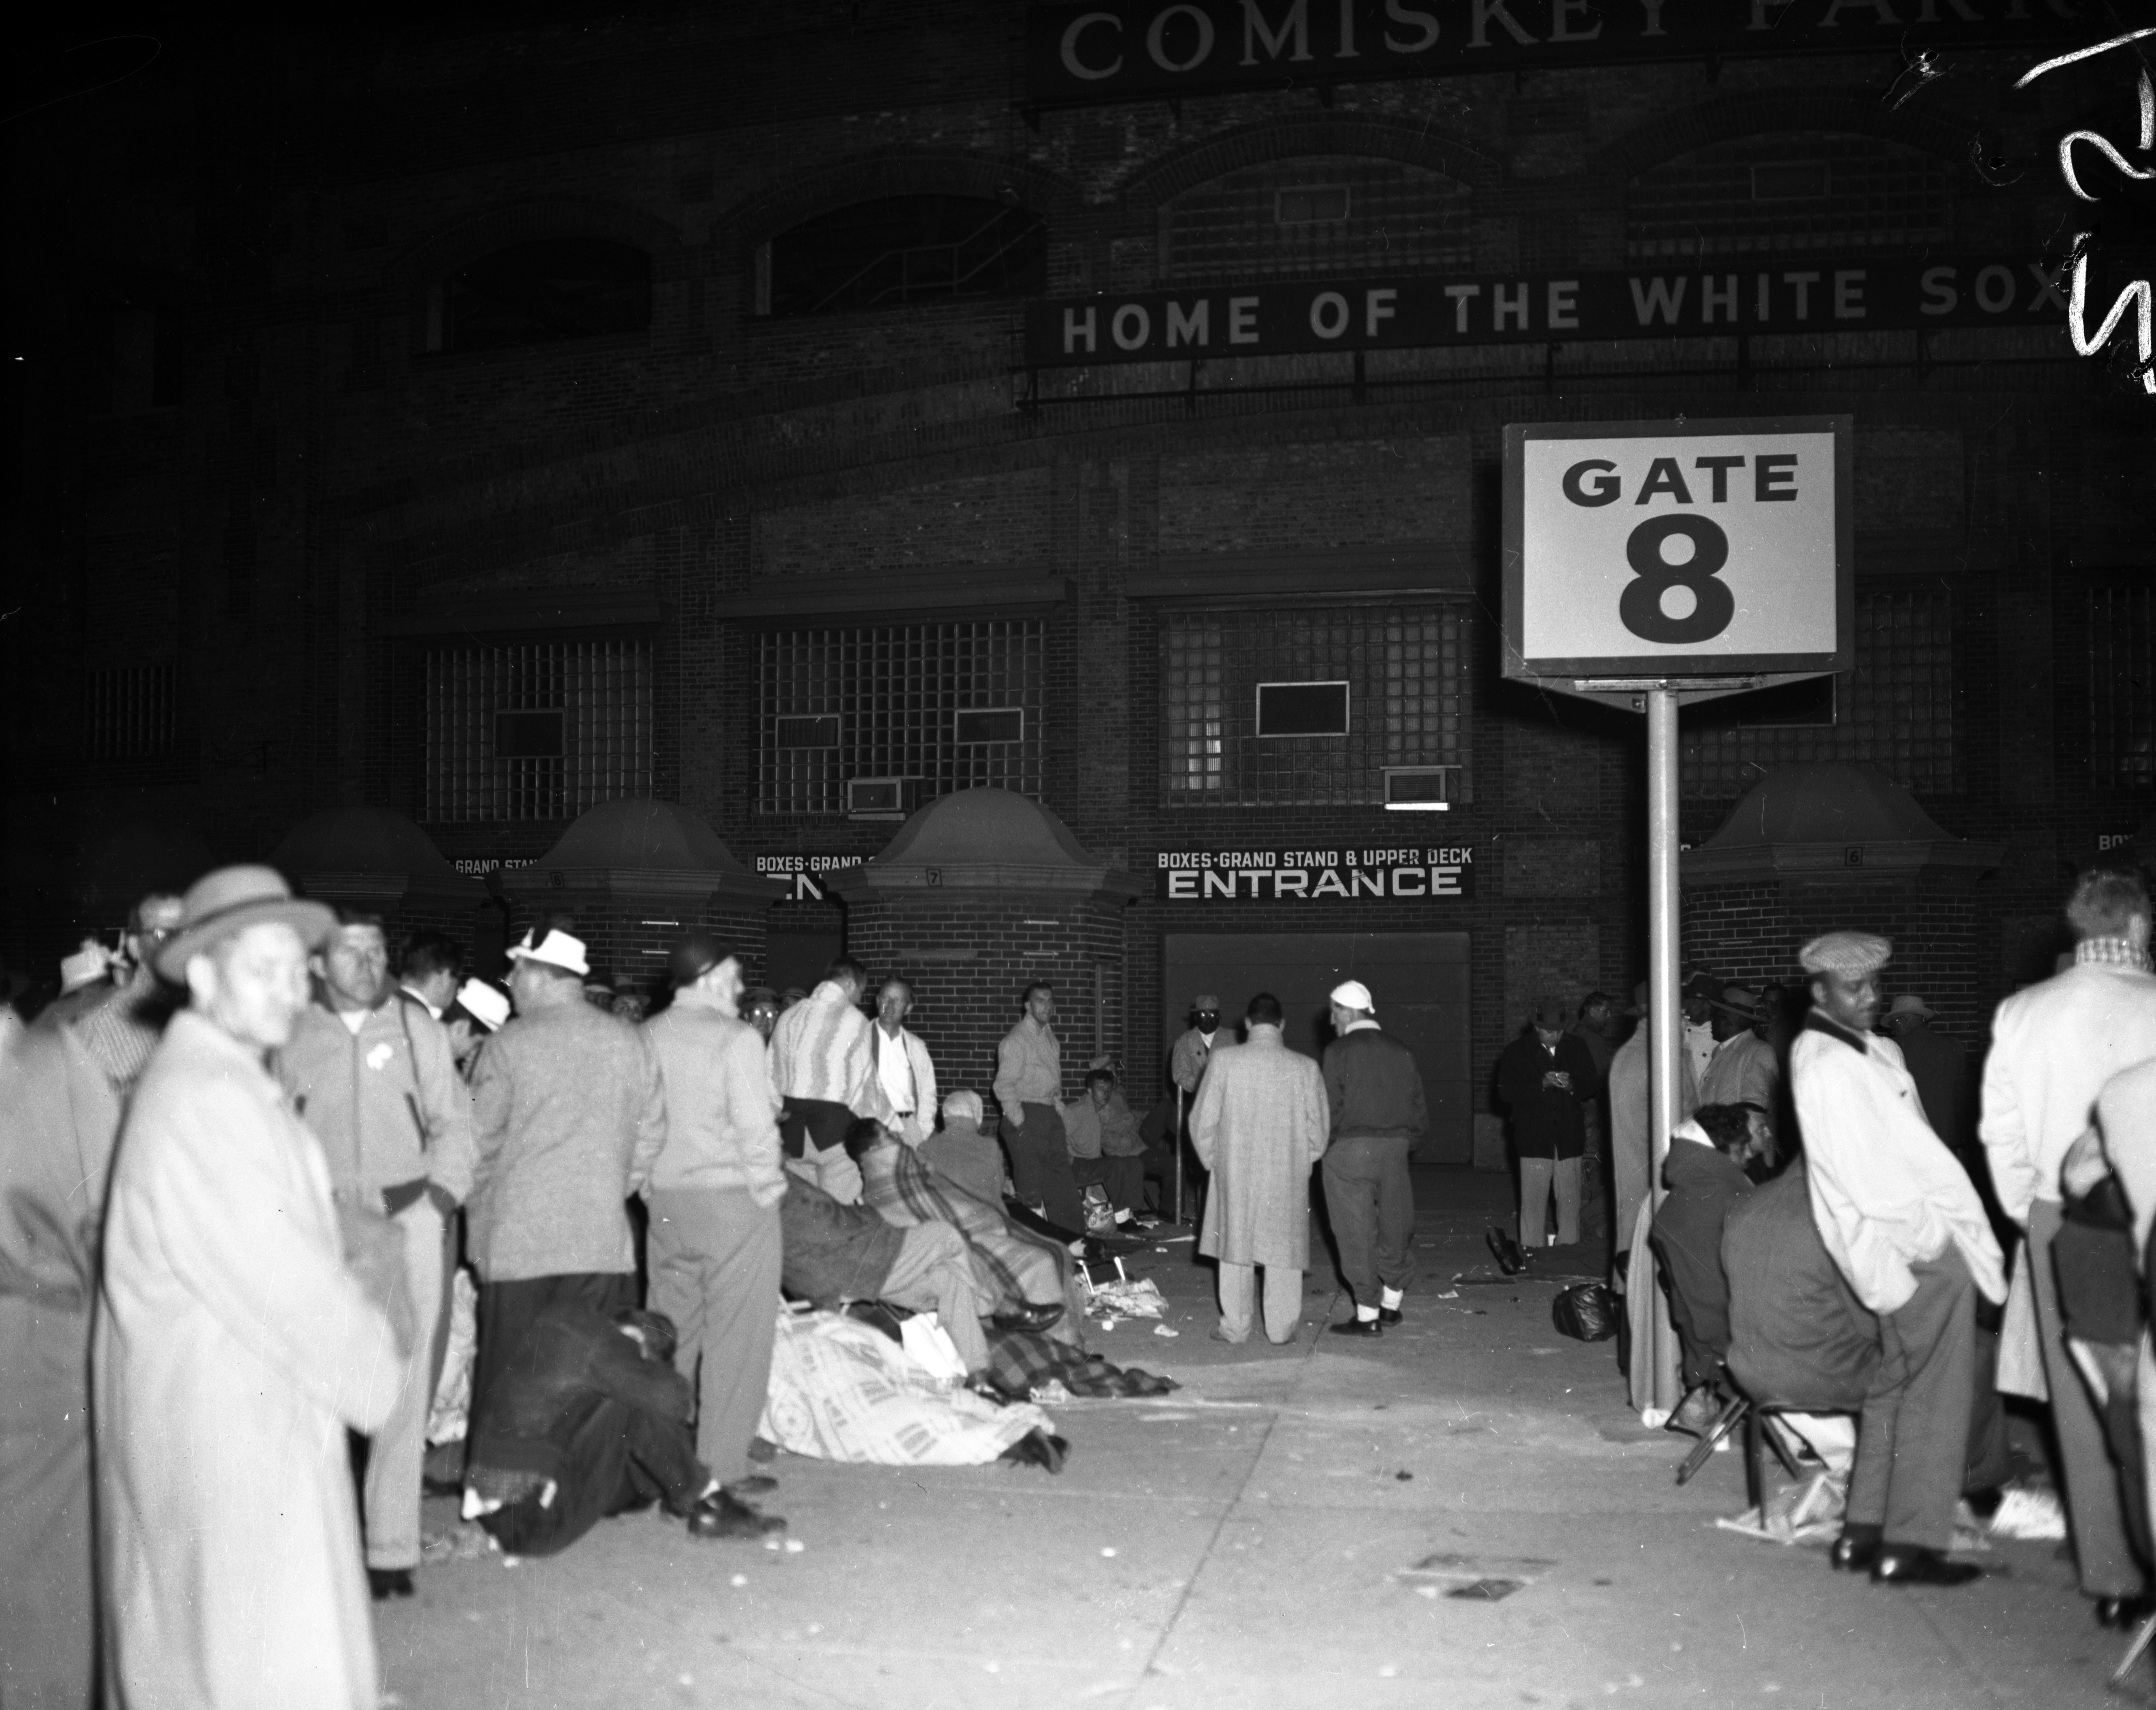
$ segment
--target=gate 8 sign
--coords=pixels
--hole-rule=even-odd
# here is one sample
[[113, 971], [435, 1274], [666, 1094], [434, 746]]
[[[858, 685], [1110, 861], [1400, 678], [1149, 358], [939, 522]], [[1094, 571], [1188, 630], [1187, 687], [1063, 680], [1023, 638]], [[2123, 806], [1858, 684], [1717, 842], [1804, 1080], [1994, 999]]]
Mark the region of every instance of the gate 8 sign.
[[1821, 673], [1849, 668], [1852, 540], [1850, 418], [1834, 417], [1508, 426], [1505, 431], [1505, 675], [1517, 678], [1650, 677]]

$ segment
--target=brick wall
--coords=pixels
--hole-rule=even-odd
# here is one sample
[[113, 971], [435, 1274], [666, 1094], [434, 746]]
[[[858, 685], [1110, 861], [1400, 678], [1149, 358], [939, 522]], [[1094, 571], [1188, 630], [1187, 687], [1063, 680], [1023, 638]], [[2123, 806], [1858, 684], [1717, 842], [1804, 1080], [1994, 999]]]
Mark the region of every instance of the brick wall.
[[688, 930], [707, 928], [742, 962], [745, 984], [757, 984], [763, 979], [767, 909], [721, 899], [583, 891], [577, 889], [521, 888], [513, 891], [512, 941], [534, 927], [557, 927], [584, 940], [590, 968], [609, 978], [618, 993], [632, 991], [654, 998], [666, 980], [666, 954]]

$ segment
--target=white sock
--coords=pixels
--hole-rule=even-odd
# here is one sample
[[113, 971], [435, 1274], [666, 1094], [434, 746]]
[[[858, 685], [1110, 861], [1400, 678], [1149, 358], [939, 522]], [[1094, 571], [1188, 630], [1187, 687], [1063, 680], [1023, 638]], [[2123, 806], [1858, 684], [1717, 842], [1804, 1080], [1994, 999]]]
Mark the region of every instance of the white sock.
[[1404, 1297], [1404, 1291], [1390, 1287], [1383, 1287], [1381, 1291], [1381, 1300], [1383, 1307], [1387, 1310], [1397, 1310], [1400, 1307]]
[[1358, 1304], [1356, 1308], [1358, 1320], [1361, 1322], [1374, 1322], [1378, 1317], [1378, 1311], [1376, 1307], [1364, 1306]]

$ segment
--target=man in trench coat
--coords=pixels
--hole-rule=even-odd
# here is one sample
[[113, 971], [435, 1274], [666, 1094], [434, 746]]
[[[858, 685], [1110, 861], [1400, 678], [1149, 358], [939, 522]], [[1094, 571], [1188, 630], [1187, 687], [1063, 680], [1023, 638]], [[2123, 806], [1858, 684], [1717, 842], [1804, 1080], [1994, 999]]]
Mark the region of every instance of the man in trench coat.
[[1283, 1011], [1276, 998], [1263, 992], [1250, 1000], [1245, 1016], [1247, 1043], [1213, 1052], [1190, 1122], [1191, 1143], [1211, 1176], [1199, 1250], [1218, 1261], [1221, 1318], [1214, 1338], [1237, 1344], [1246, 1340], [1250, 1332], [1255, 1267], [1265, 1268], [1264, 1307], [1266, 1335], [1276, 1346], [1292, 1341], [1301, 1313], [1303, 1275], [1308, 1265], [1309, 1174], [1324, 1153], [1331, 1120], [1322, 1073], [1317, 1061], [1287, 1049], [1282, 1036]]
[[321, 1150], [265, 1066], [308, 1001], [307, 951], [326, 937], [332, 917], [321, 904], [295, 901], [273, 870], [235, 866], [207, 875], [186, 896], [182, 928], [157, 953], [158, 972], [187, 986], [191, 1005], [171, 1020], [132, 1100], [112, 1168], [92, 1367], [107, 1701], [177, 1710], [372, 1710], [379, 1689], [345, 1432], [379, 1429], [408, 1380], [409, 1303], [393, 1319], [377, 1302], [393, 1297], [402, 1261], [381, 1220], [341, 1231]]

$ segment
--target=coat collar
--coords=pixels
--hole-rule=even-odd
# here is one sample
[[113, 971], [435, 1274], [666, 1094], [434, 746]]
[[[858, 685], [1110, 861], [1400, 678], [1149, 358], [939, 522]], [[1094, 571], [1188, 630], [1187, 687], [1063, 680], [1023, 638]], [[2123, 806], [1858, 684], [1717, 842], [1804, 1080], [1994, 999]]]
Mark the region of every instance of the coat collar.
[[1805, 1030], [1817, 1032], [1845, 1045], [1864, 1055], [1871, 1055], [1867, 1038], [1841, 1025], [1815, 1007], [1808, 1012], [1804, 1024]]

